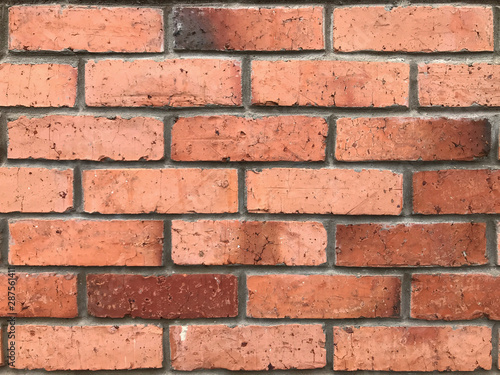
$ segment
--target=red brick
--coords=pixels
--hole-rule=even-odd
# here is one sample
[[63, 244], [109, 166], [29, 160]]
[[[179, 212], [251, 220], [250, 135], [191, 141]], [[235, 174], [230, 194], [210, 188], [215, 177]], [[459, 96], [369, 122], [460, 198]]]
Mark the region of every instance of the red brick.
[[283, 7], [267, 8], [241, 8], [183, 7], [174, 9], [174, 48], [178, 49], [201, 50], [245, 50], [268, 51], [293, 50], [319, 50], [324, 48], [323, 33], [323, 7], [287, 8]]
[[500, 170], [439, 170], [437, 171], [426, 171], [414, 173], [413, 184], [413, 209], [415, 213], [422, 214], [462, 214], [485, 213], [500, 213]]
[[359, 370], [382, 371], [473, 371], [479, 368], [490, 370], [492, 361], [491, 354], [491, 328], [483, 326], [470, 326], [452, 327], [448, 326], [418, 327], [366, 327], [334, 327], [334, 370], [341, 371], [355, 371]]
[[163, 52], [163, 14], [162, 9], [122, 7], [99, 7], [56, 5], [39, 5], [37, 6], [14, 6], [9, 8], [9, 49], [34, 51], [47, 50], [53, 51], [74, 50], [80, 50], [92, 52]]
[[386, 170], [364, 170], [358, 171], [346, 169], [295, 169], [276, 168], [260, 171], [247, 171], [247, 186], [248, 192], [247, 203], [249, 212], [290, 213], [308, 213], [356, 215], [368, 214], [377, 215], [399, 215], [402, 209], [402, 175]]
[[154, 325], [125, 326], [84, 326], [76, 327], [64, 326], [18, 325], [16, 329], [16, 354], [15, 369], [44, 369], [48, 371], [61, 370], [108, 370], [150, 368], [161, 368], [163, 359], [162, 346], [163, 329]]
[[213, 274], [193, 274], [187, 275], [179, 274], [167, 276], [150, 276], [114, 274], [100, 274], [98, 275], [87, 275], [88, 311], [90, 315], [100, 317], [121, 318], [128, 316], [149, 319], [178, 319], [211, 318], [234, 317], [238, 315], [238, 281], [235, 275]]
[[6, 168], [8, 167], [0, 168], [0, 212], [64, 212], [72, 207], [73, 201], [73, 174], [72, 170], [63, 170], [39, 168], [13, 167]]
[[492, 320], [500, 320], [500, 277], [484, 274], [419, 274], [413, 275], [412, 282], [411, 309], [411, 316], [416, 319], [437, 320], [468, 320], [486, 317]]
[[337, 120], [336, 149], [335, 155], [337, 160], [346, 161], [385, 160], [422, 160], [426, 161], [441, 160], [471, 160], [488, 155], [490, 147], [490, 126], [487, 120], [455, 119], [438, 118], [434, 119], [412, 118], [342, 118]]
[[176, 264], [187, 265], [219, 265], [238, 264], [261, 265], [278, 265], [282, 264], [290, 266], [307, 265], [311, 266], [326, 263], [326, 253], [327, 237], [326, 230], [320, 222], [266, 221], [218, 221], [202, 220], [191, 222], [174, 220], [172, 224], [172, 259]]
[[199, 160], [212, 161], [318, 161], [325, 160], [326, 137], [328, 132], [328, 125], [324, 119], [304, 116], [292, 116], [270, 117], [254, 119], [232, 116], [198, 116], [178, 119], [172, 129], [172, 160], [195, 161]]
[[163, 221], [114, 220], [110, 221], [72, 220], [23, 220], [9, 222], [10, 239], [9, 264], [20, 265], [47, 266], [161, 266], [162, 262]]
[[[72, 274], [59, 275], [51, 273], [28, 274], [26, 273], [15, 273], [14, 277], [10, 278], [6, 272], [0, 275], [0, 284], [4, 286], [4, 292], [0, 293], [0, 316], [9, 316], [14, 313], [18, 317], [41, 317], [64, 318], [73, 318], [78, 316], [77, 297], [77, 279], [76, 275]], [[9, 303], [9, 297], [14, 296], [14, 304]]]
[[77, 69], [70, 65], [54, 64], [18, 64], [2, 63], [0, 66], [0, 91], [4, 94], [0, 96], [0, 106], [50, 107], [71, 107], [75, 105], [76, 95], [77, 73]]
[[231, 370], [245, 370], [249, 371], [303, 369], [323, 368], [326, 364], [325, 335], [321, 325], [305, 325], [292, 324], [275, 326], [237, 326], [233, 328], [222, 325], [210, 325], [170, 326], [171, 361], [173, 369], [183, 371], [221, 368]]
[[401, 280], [397, 277], [376, 276], [324, 275], [265, 275], [261, 276], [247, 276], [248, 294], [247, 315], [253, 318], [281, 318], [304, 319], [336, 319], [390, 317], [399, 317], [400, 308]]
[[500, 82], [500, 65], [485, 63], [463, 64], [453, 64], [438, 63], [434, 64], [419, 64], [418, 83], [419, 101], [421, 106], [435, 106], [458, 107], [481, 106], [500, 106], [500, 97], [498, 94], [497, 89]]
[[397, 267], [430, 266], [458, 267], [466, 265], [480, 265], [489, 263], [486, 254], [486, 223], [441, 223], [419, 224], [413, 223], [411, 224], [371, 224], [337, 225], [336, 234], [336, 265], [351, 267]]
[[152, 212], [165, 213], [213, 213], [238, 212], [238, 191], [237, 171], [233, 169], [179, 169], [134, 169], [112, 170], [89, 170], [83, 172], [83, 184], [85, 199], [84, 208], [86, 212], [115, 213], [148, 213]]
[[491, 7], [463, 7], [455, 6], [415, 6], [393, 7], [389, 8], [381, 6], [334, 8], [334, 48], [339, 51], [346, 52], [363, 50], [382, 51], [427, 52], [459, 52], [464, 50], [471, 51], [493, 51], [494, 46], [493, 39], [493, 13]]
[[252, 61], [252, 103], [258, 105], [301, 106], [365, 107], [408, 106], [409, 76], [409, 65], [404, 63], [347, 61], [293, 60], [291, 61]]
[[142, 60], [131, 61], [115, 60], [89, 61], [86, 65], [85, 82], [86, 103], [90, 106], [158, 106], [191, 107], [211, 105], [234, 106], [242, 104], [241, 97], [241, 87], [240, 66], [238, 61], [209, 59], [178, 59], [164, 61]]
[[17, 159], [38, 158], [56, 160], [102, 160], [107, 158], [115, 160], [158, 160], [163, 158], [164, 149], [163, 134], [163, 122], [154, 118], [137, 117], [129, 119], [117, 118], [109, 119], [104, 117], [52, 115], [40, 118], [28, 118], [23, 116], [14, 121], [8, 123], [8, 132], [9, 136], [8, 155], [9, 159]]
[[500, 222], [497, 222], [496, 228], [497, 232], [497, 244], [498, 256], [497, 258], [499, 266], [500, 264]]

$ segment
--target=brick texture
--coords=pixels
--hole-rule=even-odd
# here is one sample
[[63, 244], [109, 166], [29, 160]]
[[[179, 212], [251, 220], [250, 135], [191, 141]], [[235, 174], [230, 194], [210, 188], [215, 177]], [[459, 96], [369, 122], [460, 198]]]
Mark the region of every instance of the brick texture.
[[238, 305], [237, 278], [232, 275], [222, 275], [206, 274], [192, 275], [150, 276], [111, 274], [87, 275], [88, 307], [89, 313], [94, 316], [103, 317], [121, 318], [128, 316], [150, 319], [157, 319], [164, 318], [168, 319], [183, 318], [187, 319], [233, 317], [238, 314]]
[[[75, 274], [63, 274], [41, 273], [37, 274], [17, 273], [12, 281], [6, 272], [0, 275], [0, 283], [5, 286], [6, 291], [0, 294], [0, 315], [5, 317], [13, 315], [15, 313], [17, 317], [40, 317], [63, 318], [73, 318], [78, 316], [77, 297], [77, 279]], [[9, 303], [9, 296], [15, 296], [14, 303]], [[11, 290], [12, 295], [6, 292]]]
[[436, 320], [466, 320], [480, 318], [484, 316], [492, 320], [500, 320], [500, 277], [483, 274], [418, 274], [413, 276], [412, 283], [412, 297], [411, 316], [417, 319]]
[[163, 241], [163, 222], [159, 221], [117, 220], [108, 221], [90, 220], [21, 220], [9, 222], [10, 239], [9, 248], [9, 263], [15, 265], [52, 266], [158, 266], [162, 265]]
[[409, 65], [402, 63], [348, 61], [298, 61], [254, 61], [252, 65], [252, 103], [256, 105], [269, 106], [322, 106], [345, 107], [375, 107], [408, 106], [408, 98]]
[[121, 160], [158, 160], [162, 158], [164, 153], [163, 130], [163, 122], [154, 118], [138, 117], [127, 119], [118, 117], [113, 119], [89, 116], [61, 116], [56, 115], [39, 118], [28, 118], [23, 116], [8, 124], [8, 132], [9, 140], [8, 157], [12, 159], [25, 159], [29, 158], [57, 160], [102, 160], [106, 159]]
[[[176, 370], [187, 371], [197, 369], [203, 369], [222, 368], [230, 370], [243, 370], [254, 371], [261, 370], [308, 369], [323, 368], [326, 364], [325, 336], [321, 325], [301, 325], [291, 324], [278, 326], [248, 326], [231, 328], [223, 325], [183, 326], [170, 326], [170, 334], [172, 367]], [[220, 356], [219, 351], [226, 354]], [[219, 350], [213, 350], [216, 346]]]
[[[85, 73], [86, 79], [85, 89], [87, 105], [96, 107], [107, 106], [115, 107], [124, 106], [154, 106], [193, 107], [210, 105], [233, 106], [241, 105], [241, 83], [239, 62], [228, 60], [202, 59], [180, 59], [163, 61], [143, 60], [130, 61], [114, 60], [89, 61], [86, 65]], [[120, 74], [116, 75], [117, 70]]]
[[249, 212], [292, 213], [328, 213], [348, 215], [376, 214], [381, 215], [398, 215], [402, 209], [402, 176], [387, 170], [365, 170], [359, 171], [344, 169], [322, 169], [318, 170], [273, 168], [259, 171], [247, 171], [247, 203]]
[[473, 326], [451, 327], [436, 326], [428, 327], [334, 327], [334, 341], [336, 349], [334, 356], [334, 369], [340, 371], [374, 370], [379, 371], [473, 371], [477, 369], [491, 369], [491, 328], [483, 326]]
[[159, 170], [137, 169], [127, 169], [125, 170], [88, 170], [83, 173], [83, 185], [85, 200], [84, 210], [88, 212], [113, 213], [148, 213], [152, 212], [167, 213], [186, 213], [190, 212], [211, 213], [236, 212], [238, 203], [237, 190], [237, 175], [236, 170], [224, 169], [165, 169]]
[[459, 267], [470, 265], [481, 265], [489, 263], [486, 254], [486, 223], [447, 223], [415, 224], [373, 224], [337, 225], [336, 232], [336, 265], [350, 267], [406, 267], [429, 266]]
[[172, 258], [175, 264], [192, 265], [198, 264], [211, 265], [245, 264], [252, 265], [276, 265], [283, 264], [291, 266], [309, 266], [322, 264], [326, 262], [327, 233], [323, 225], [319, 222], [265, 221], [217, 221], [201, 220], [193, 222], [176, 220], [172, 222]]
[[0, 167], [0, 190], [2, 193], [0, 196], [0, 212], [64, 212], [72, 208], [73, 200], [73, 172], [70, 170], [64, 170], [40, 168], [12, 167]]
[[151, 368], [158, 368], [162, 366], [162, 328], [153, 325], [127, 326], [81, 326], [77, 327], [61, 326], [19, 325], [16, 330], [17, 337], [16, 341], [17, 345], [15, 369], [44, 369], [49, 371], [60, 370], [84, 370], [93, 371], [102, 369], [109, 370]]
[[202, 50], [253, 50], [257, 51], [308, 50], [319, 50], [324, 48], [323, 23], [323, 7], [285, 8], [207, 8], [182, 7], [174, 10], [174, 45], [175, 49]]
[[247, 280], [248, 294], [247, 315], [256, 318], [286, 318], [325, 319], [335, 319], [389, 317], [398, 316], [400, 309], [400, 297], [401, 283], [398, 277], [383, 277], [335, 275], [331, 276], [321, 275], [267, 275], [265, 276], [249, 276]]
[[198, 116], [198, 117], [179, 118], [172, 128], [172, 159], [182, 161], [320, 161], [325, 160], [326, 139], [328, 131], [328, 125], [324, 119], [315, 117], [297, 116], [270, 117], [258, 119], [252, 119], [230, 116], [216, 116], [206, 117]]
[[391, 118], [342, 118], [337, 121], [336, 145], [335, 156], [337, 160], [348, 161], [389, 160], [422, 160], [426, 161], [441, 160], [471, 160], [487, 156], [490, 149], [490, 126], [486, 120], [455, 119]]
[[335, 8], [334, 13], [334, 48], [339, 51], [348, 52], [363, 50], [384, 51], [424, 52], [463, 51], [493, 51], [493, 13], [491, 8], [485, 7], [441, 6], [436, 7], [426, 6], [413, 6], [388, 8], [381, 6], [353, 7]]
[[49, 51], [78, 50], [93, 52], [161, 52], [163, 48], [163, 14], [161, 10], [148, 8], [90, 7], [51, 5], [47, 6], [14, 6], [9, 9], [9, 49], [15, 50], [36, 51], [45, 50]]

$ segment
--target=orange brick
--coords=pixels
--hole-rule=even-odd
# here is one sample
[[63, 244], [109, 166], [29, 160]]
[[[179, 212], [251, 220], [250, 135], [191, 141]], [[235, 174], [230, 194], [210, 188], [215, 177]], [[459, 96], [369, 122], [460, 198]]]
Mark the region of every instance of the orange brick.
[[500, 84], [500, 65], [484, 63], [464, 64], [454, 64], [436, 63], [434, 64], [421, 64], [418, 68], [418, 82], [419, 101], [421, 106], [469, 107], [470, 106], [500, 106], [500, 97], [497, 92], [498, 85]]
[[116, 60], [89, 61], [86, 65], [85, 82], [86, 103], [90, 106], [158, 106], [191, 107], [211, 105], [234, 106], [241, 105], [241, 88], [240, 65], [239, 61], [208, 59], [179, 59], [163, 61], [143, 60], [130, 61]]
[[9, 144], [8, 149], [8, 158], [15, 159], [39, 158], [55, 160], [102, 160], [107, 158], [115, 160], [158, 160], [162, 158], [164, 152], [163, 129], [163, 122], [154, 118], [137, 117], [129, 119], [118, 118], [110, 119], [104, 117], [84, 116], [70, 116], [54, 115], [40, 118], [28, 118], [23, 116], [14, 121], [8, 123]]
[[0, 92], [4, 93], [0, 97], [0, 106], [50, 107], [74, 107], [76, 98], [77, 69], [70, 65], [52, 64], [18, 64], [2, 63], [0, 66]]
[[176, 264], [187, 265], [201, 264], [206, 265], [246, 264], [257, 265], [276, 265], [283, 264], [291, 266], [308, 265], [318, 265], [326, 262], [326, 252], [327, 236], [326, 231], [322, 224], [318, 222], [266, 221], [218, 221], [200, 220], [193, 222], [174, 220], [172, 224], [172, 259]]
[[39, 168], [11, 167], [0, 168], [0, 212], [64, 212], [72, 207], [73, 201], [73, 174], [72, 170], [63, 170]]
[[276, 326], [237, 326], [233, 328], [222, 325], [208, 325], [170, 326], [171, 361], [173, 369], [183, 371], [189, 371], [197, 369], [212, 369], [221, 368], [235, 371], [242, 370], [250, 371], [324, 368], [326, 364], [325, 335], [321, 325], [306, 325], [291, 324]]
[[9, 8], [9, 49], [16, 50], [41, 51], [39, 50], [62, 51], [66, 49], [94, 52], [163, 52], [163, 14], [162, 9], [122, 7], [101, 7], [54, 5], [38, 5], [36, 6], [14, 6]]
[[320, 161], [325, 160], [326, 137], [328, 132], [328, 125], [324, 119], [304, 116], [285, 116], [254, 119], [232, 116], [198, 116], [198, 117], [179, 118], [172, 128], [172, 159], [183, 161], [299, 161]]
[[319, 50], [324, 48], [323, 33], [323, 7], [286, 8], [282, 7], [266, 8], [241, 8], [183, 7], [174, 9], [174, 45], [176, 49], [203, 50], [245, 50], [268, 51], [293, 50]]
[[18, 325], [16, 329], [16, 352], [15, 369], [44, 369], [48, 371], [63, 370], [86, 370], [90, 371], [103, 370], [120, 370], [146, 368], [161, 368], [163, 357], [162, 328], [153, 325], [125, 326], [82, 326], [76, 327], [64, 326]]
[[161, 266], [162, 262], [163, 242], [163, 221], [116, 220], [110, 221], [70, 220], [24, 220], [9, 222], [10, 235], [9, 264], [20, 265], [47, 266]]
[[411, 310], [411, 316], [416, 319], [437, 320], [468, 320], [486, 317], [492, 320], [500, 320], [500, 277], [484, 274], [415, 274], [412, 279]]
[[398, 277], [378, 276], [322, 275], [265, 275], [261, 276], [247, 276], [247, 282], [248, 294], [247, 315], [253, 318], [281, 318], [304, 319], [342, 319], [357, 318], [398, 317], [400, 310], [401, 281]]
[[479, 368], [487, 370], [491, 368], [492, 361], [491, 354], [491, 328], [483, 326], [470, 326], [452, 327], [448, 326], [418, 327], [334, 327], [334, 371], [356, 371], [360, 370], [377, 371], [473, 371]]
[[382, 51], [424, 52], [444, 52], [448, 51], [457, 52], [465, 50], [470, 51], [493, 51], [493, 13], [491, 7], [463, 7], [455, 5], [451, 6], [414, 6], [388, 7], [380, 6], [335, 8], [333, 13], [334, 17], [334, 48], [339, 51], [346, 52], [363, 50]]
[[115, 213], [148, 213], [152, 212], [165, 213], [213, 213], [236, 212], [238, 208], [238, 190], [237, 171], [233, 169], [179, 169], [160, 169], [88, 170], [83, 172], [84, 208], [86, 212]]
[[486, 256], [486, 223], [436, 223], [422, 224], [412, 223], [410, 224], [371, 224], [337, 225], [336, 234], [336, 265], [351, 267], [393, 267], [434, 266], [455, 267], [487, 264], [488, 260]]
[[248, 192], [247, 203], [249, 212], [290, 213], [308, 213], [356, 215], [370, 214], [375, 215], [399, 215], [402, 209], [402, 175], [386, 170], [366, 170], [358, 171], [346, 169], [295, 169], [275, 168], [264, 170], [260, 172], [252, 171], [247, 172], [247, 186]]
[[485, 213], [500, 213], [500, 170], [439, 170], [437, 171], [426, 171], [414, 173], [413, 182], [413, 209], [415, 213], [422, 214], [462, 214]]
[[257, 61], [252, 61], [252, 103], [258, 105], [301, 106], [365, 107], [408, 106], [409, 77], [409, 64], [386, 62], [336, 61], [308, 60], [276, 61]]
[[490, 147], [490, 126], [487, 120], [454, 119], [392, 118], [342, 118], [337, 120], [336, 149], [335, 155], [337, 160], [348, 161], [381, 160], [422, 160], [426, 161], [441, 160], [471, 160], [488, 155]]
[[[73, 318], [78, 316], [77, 297], [77, 279], [76, 275], [72, 274], [59, 275], [51, 273], [28, 274], [26, 273], [15, 273], [14, 277], [10, 278], [6, 272], [0, 275], [0, 284], [5, 286], [5, 291], [0, 294], [0, 316], [6, 317], [14, 314], [18, 317], [41, 317], [64, 318]], [[8, 299], [11, 295], [15, 297], [14, 303]]]

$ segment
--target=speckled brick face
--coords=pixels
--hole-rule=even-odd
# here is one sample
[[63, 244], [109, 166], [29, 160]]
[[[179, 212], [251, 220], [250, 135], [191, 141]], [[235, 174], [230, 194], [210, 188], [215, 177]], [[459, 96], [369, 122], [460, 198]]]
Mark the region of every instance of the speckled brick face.
[[499, 351], [500, 291], [500, 40], [498, 3], [491, 0], [438, 1], [331, 0], [235, 2], [132, 0], [98, 2], [19, 0], [0, 2], [0, 312], [0, 373], [95, 373], [185, 374], [272, 373], [319, 375], [334, 373], [392, 373], [402, 375], [441, 372], [496, 375], [500, 369]]

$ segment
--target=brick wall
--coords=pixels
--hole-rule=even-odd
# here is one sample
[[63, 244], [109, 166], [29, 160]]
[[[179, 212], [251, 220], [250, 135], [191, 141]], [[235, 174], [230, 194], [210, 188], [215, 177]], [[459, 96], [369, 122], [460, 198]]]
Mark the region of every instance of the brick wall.
[[1, 6], [0, 54], [0, 215], [1, 243], [0, 306], [3, 364], [0, 373], [66, 374], [74, 370], [142, 374], [228, 374], [227, 370], [304, 374], [393, 371], [400, 374], [437, 371], [498, 373], [500, 290], [498, 223], [500, 211], [499, 126], [500, 88], [500, 12], [494, 0], [448, 3], [422, 2], [346, 1], [209, 4], [133, 0], [117, 2], [85, 2], [86, 6], [9, 2]]

